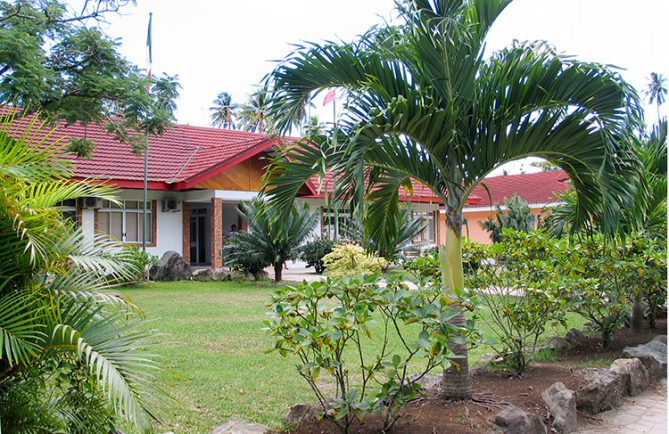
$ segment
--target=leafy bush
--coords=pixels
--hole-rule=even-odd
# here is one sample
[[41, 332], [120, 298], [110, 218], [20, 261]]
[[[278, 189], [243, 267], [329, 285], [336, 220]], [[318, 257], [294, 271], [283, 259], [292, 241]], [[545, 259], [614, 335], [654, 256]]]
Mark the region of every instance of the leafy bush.
[[316, 272], [320, 274], [325, 270], [325, 266], [323, 262], [323, 257], [331, 252], [335, 245], [334, 241], [326, 239], [317, 239], [301, 245], [299, 258], [307, 263], [307, 266], [313, 266]]
[[568, 282], [562, 279], [552, 263], [538, 256], [542, 251], [544, 255], [550, 254], [552, 247], [557, 241], [551, 240], [539, 233], [527, 233], [505, 230], [502, 242], [490, 246], [480, 247], [489, 261], [475, 270], [469, 275], [467, 286], [475, 292], [482, 305], [489, 308], [490, 314], [485, 321], [496, 336], [497, 342], [490, 344], [496, 353], [504, 358], [507, 365], [515, 370], [516, 375], [521, 375], [525, 370], [528, 360], [528, 354], [533, 353], [539, 337], [548, 325], [565, 324], [566, 300], [558, 296]]
[[134, 268], [130, 282], [138, 282], [146, 280], [147, 272], [150, 267], [157, 264], [159, 260], [159, 258], [144, 251], [138, 246], [130, 245], [126, 245], [117, 255], [119, 259], [121, 259], [130, 265]]
[[[455, 341], [463, 341], [466, 331], [449, 323], [458, 313], [457, 309], [445, 305], [439, 286], [420, 287], [410, 291], [402, 281], [390, 279], [385, 286], [375, 277], [368, 277], [308, 283], [279, 290], [273, 295], [266, 330], [274, 340], [273, 350], [284, 356], [293, 355], [299, 358], [298, 371], [315, 393], [326, 417], [332, 420], [343, 432], [347, 432], [353, 420], [371, 413], [384, 415], [384, 433], [393, 426], [403, 405], [420, 391], [415, 381], [437, 366], [450, 367], [448, 345]], [[329, 376], [335, 385], [335, 391], [325, 390], [321, 375]], [[415, 367], [419, 360], [418, 376], [409, 378], [408, 365]], [[369, 348], [376, 348], [378, 353], [370, 354]]]
[[350, 244], [335, 245], [332, 251], [323, 257], [323, 262], [326, 269], [325, 274], [331, 277], [356, 276], [380, 273], [387, 268], [388, 263], [385, 259], [377, 257], [366, 252], [362, 247]]
[[[439, 259], [439, 251], [435, 248], [431, 248], [425, 250], [421, 255], [411, 260], [404, 263], [404, 268], [412, 273], [418, 279], [424, 279], [441, 281], [441, 273]], [[470, 275], [475, 272], [486, 258], [486, 250], [484, 245], [472, 241], [464, 237], [462, 239], [462, 249], [463, 271], [466, 276]]]

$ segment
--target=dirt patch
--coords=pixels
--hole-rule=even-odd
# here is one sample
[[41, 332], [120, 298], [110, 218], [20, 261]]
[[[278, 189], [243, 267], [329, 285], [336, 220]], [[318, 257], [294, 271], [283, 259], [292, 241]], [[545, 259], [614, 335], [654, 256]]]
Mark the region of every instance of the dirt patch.
[[[547, 426], [551, 426], [549, 413], [541, 397], [541, 393], [553, 383], [559, 381], [563, 382], [568, 389], [576, 390], [582, 381], [576, 368], [582, 364], [602, 359], [613, 359], [622, 357], [622, 348], [647, 342], [658, 334], [666, 334], [666, 320], [661, 320], [656, 329], [636, 331], [624, 329], [617, 333], [614, 340], [609, 348], [604, 350], [597, 339], [589, 339], [583, 347], [553, 362], [532, 363], [521, 378], [514, 377], [505, 372], [483, 372], [472, 377], [474, 400], [465, 402], [451, 402], [441, 399], [435, 391], [410, 403], [406, 408], [390, 433], [395, 434], [463, 434], [486, 433], [491, 431], [495, 415], [507, 405], [512, 404], [539, 416]], [[281, 432], [285, 434], [327, 434], [340, 432], [331, 421], [323, 420], [306, 422], [296, 429]], [[382, 421], [379, 417], [371, 416], [357, 423], [350, 429], [350, 433], [361, 434], [381, 433]], [[579, 413], [579, 427], [586, 426], [593, 422], [592, 418]]]

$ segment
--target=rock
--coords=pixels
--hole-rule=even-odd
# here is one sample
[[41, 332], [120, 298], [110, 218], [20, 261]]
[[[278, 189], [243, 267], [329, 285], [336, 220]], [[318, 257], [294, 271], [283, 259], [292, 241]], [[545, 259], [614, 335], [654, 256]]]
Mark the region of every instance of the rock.
[[654, 341], [658, 341], [667, 345], [667, 336], [665, 335], [657, 335], [651, 340]]
[[571, 344], [573, 349], [582, 346], [586, 340], [586, 336], [580, 331], [574, 328], [572, 328], [567, 332], [565, 336], [565, 340]]
[[232, 270], [230, 275], [230, 279], [235, 281], [239, 281], [248, 280], [247, 274], [244, 272], [236, 270]]
[[199, 269], [192, 272], [192, 279], [198, 281], [211, 281], [213, 278], [213, 274], [211, 270], [207, 268], [202, 268], [204, 269]]
[[623, 353], [628, 357], [633, 358], [638, 358], [644, 365], [648, 371], [649, 376], [652, 381], [667, 376], [667, 345], [660, 340], [655, 340], [655, 338], [648, 343], [632, 347], [627, 347], [623, 349]]
[[267, 271], [263, 270], [256, 271], [258, 272], [253, 273], [253, 276], [254, 280], [258, 281], [267, 280], [269, 279], [269, 274]]
[[611, 365], [610, 369], [623, 377], [623, 382], [625, 386], [625, 392], [631, 396], [636, 396], [648, 387], [649, 383], [649, 376], [647, 370], [638, 358], [634, 358], [630, 359], [616, 359]]
[[292, 406], [287, 415], [284, 417], [284, 421], [288, 424], [298, 426], [304, 422], [314, 421], [319, 418], [323, 413], [323, 409], [320, 405], [314, 404], [297, 404]]
[[231, 272], [228, 270], [215, 270], [217, 271], [212, 271], [212, 280], [217, 281], [224, 281], [231, 280]]
[[409, 381], [413, 382], [421, 386], [421, 391], [425, 391], [439, 388], [441, 384], [442, 378], [443, 377], [429, 374], [424, 375], [421, 379], [415, 380], [418, 376], [417, 374], [413, 374], [408, 377]]
[[493, 432], [497, 434], [547, 434], [547, 429], [539, 417], [533, 414], [528, 413], [513, 405], [509, 405], [499, 413], [495, 417]]
[[547, 389], [542, 392], [542, 397], [549, 409], [553, 417], [553, 423], [552, 425], [557, 432], [563, 434], [570, 433], [576, 430], [577, 426], [576, 399], [576, 393], [568, 388], [561, 382], [556, 382]]
[[582, 370], [586, 383], [577, 389], [577, 408], [590, 414], [597, 414], [603, 411], [608, 410], [621, 405], [624, 389], [624, 385], [622, 377], [618, 373], [605, 369], [598, 369], [590, 368]]
[[266, 425], [248, 423], [238, 418], [233, 417], [223, 424], [218, 426], [211, 431], [210, 434], [263, 434], [270, 429]]
[[562, 354], [566, 353], [570, 351], [574, 348], [574, 344], [564, 338], [555, 336], [550, 338], [544, 343], [544, 347], [552, 349], [556, 354]]
[[149, 276], [151, 280], [160, 281], [190, 280], [192, 275], [190, 265], [185, 263], [183, 258], [177, 251], [167, 251], [160, 260], [158, 264], [151, 267], [149, 271]]

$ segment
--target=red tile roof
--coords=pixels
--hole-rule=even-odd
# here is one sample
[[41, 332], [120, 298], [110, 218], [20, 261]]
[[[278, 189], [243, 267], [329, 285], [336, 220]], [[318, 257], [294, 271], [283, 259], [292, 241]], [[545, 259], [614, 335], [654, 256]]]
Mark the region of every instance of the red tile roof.
[[[205, 179], [266, 150], [280, 143], [280, 139], [269, 135], [239, 131], [183, 125], [174, 125], [166, 130], [163, 135], [149, 137], [149, 151], [148, 180], [152, 189], [183, 189], [190, 188]], [[73, 138], [87, 138], [93, 140], [96, 145], [91, 159], [73, 159], [75, 166], [75, 177], [107, 180], [120, 187], [141, 188], [143, 181], [143, 157], [133, 154], [129, 145], [120, 143], [100, 125], [91, 124], [85, 127], [78, 123], [70, 125], [60, 122], [51, 136], [50, 141]], [[30, 117], [15, 120], [17, 131], [29, 122]], [[50, 129], [47, 128], [37, 134], [37, 138], [43, 137]]]
[[[434, 194], [431, 189], [415, 179], [411, 179], [412, 191], [408, 191], [402, 187], [400, 191], [400, 201], [443, 204], [443, 201]], [[310, 197], [321, 198], [325, 197], [325, 192], [332, 192], [333, 184], [333, 178], [329, 172], [324, 178], [322, 184], [319, 185], [318, 175], [313, 177], [308, 182], [309, 187], [315, 193]], [[477, 204], [481, 200], [476, 195], [472, 194], [468, 199], [468, 204], [473, 205]]]
[[481, 199], [479, 204], [474, 207], [488, 207], [503, 204], [504, 197], [510, 197], [515, 193], [519, 195], [523, 200], [529, 204], [544, 204], [556, 201], [556, 194], [562, 193], [570, 188], [569, 184], [567, 183], [568, 177], [565, 172], [558, 170], [554, 171], [526, 174], [499, 176], [484, 179], [481, 183], [487, 185], [487, 191], [480, 183], [471, 193]]

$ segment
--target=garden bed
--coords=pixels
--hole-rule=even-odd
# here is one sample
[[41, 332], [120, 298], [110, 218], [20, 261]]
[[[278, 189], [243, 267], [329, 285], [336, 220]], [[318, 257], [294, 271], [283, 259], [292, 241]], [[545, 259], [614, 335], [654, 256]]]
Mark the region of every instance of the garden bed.
[[[521, 378], [513, 377], [504, 371], [481, 372], [473, 376], [472, 381], [474, 393], [474, 400], [465, 402], [450, 402], [440, 399], [436, 391], [431, 391], [425, 396], [410, 403], [404, 411], [391, 432], [396, 434], [405, 433], [425, 434], [444, 433], [463, 434], [488, 432], [492, 430], [495, 415], [508, 404], [512, 404], [541, 418], [549, 428], [549, 413], [540, 394], [555, 382], [560, 381], [569, 389], [576, 390], [583, 381], [579, 374], [578, 368], [595, 366], [608, 367], [612, 360], [623, 357], [622, 349], [627, 346], [631, 346], [647, 342], [656, 334], [666, 334], [667, 323], [665, 318], [658, 322], [657, 328], [637, 331], [623, 329], [618, 332], [609, 348], [603, 349], [597, 339], [589, 339], [579, 348], [553, 361], [532, 363]], [[322, 434], [339, 432], [331, 422], [324, 420], [318, 422], [310, 420], [293, 430], [281, 431], [285, 434]], [[357, 423], [349, 432], [358, 434], [379, 433], [382, 424], [378, 417], [366, 417], [362, 423]], [[593, 423], [591, 417], [579, 412], [579, 427]]]

